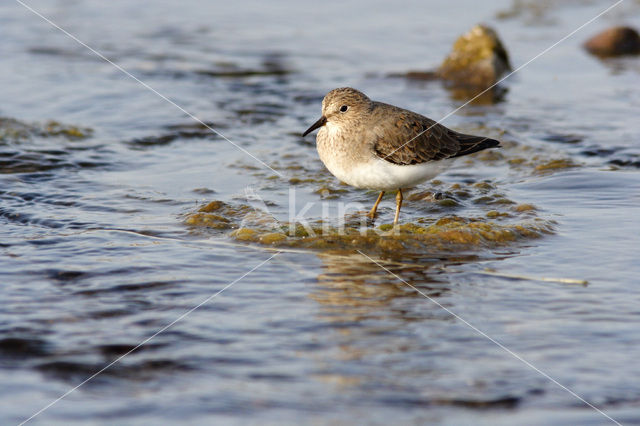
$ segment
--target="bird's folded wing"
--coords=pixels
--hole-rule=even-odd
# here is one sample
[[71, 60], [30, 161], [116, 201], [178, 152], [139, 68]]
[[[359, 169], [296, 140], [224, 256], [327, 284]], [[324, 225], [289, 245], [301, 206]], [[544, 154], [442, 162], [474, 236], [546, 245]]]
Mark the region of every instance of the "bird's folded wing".
[[[455, 156], [460, 151], [461, 146], [452, 131], [430, 119], [408, 111], [404, 111], [398, 115], [393, 114], [394, 122], [382, 122], [374, 127], [375, 139], [373, 146], [375, 154], [379, 157], [394, 164], [403, 165], [419, 164], [430, 161], [439, 160]], [[389, 121], [387, 116], [383, 121]]]
[[378, 157], [395, 164], [402, 165], [410, 165], [462, 156], [486, 149], [500, 146], [499, 141], [486, 137], [463, 134], [454, 131], [422, 115], [398, 108], [396, 114], [391, 114], [381, 117], [373, 129], [374, 138], [373, 145], [374, 152]]

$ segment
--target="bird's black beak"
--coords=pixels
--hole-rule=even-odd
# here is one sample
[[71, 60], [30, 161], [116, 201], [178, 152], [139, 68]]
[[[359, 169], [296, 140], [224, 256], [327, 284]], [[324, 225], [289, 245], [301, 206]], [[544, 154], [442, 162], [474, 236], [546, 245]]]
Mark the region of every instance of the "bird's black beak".
[[307, 129], [302, 135], [304, 137], [308, 134], [314, 130], [319, 128], [325, 125], [327, 121], [326, 117], [322, 115], [322, 117]]

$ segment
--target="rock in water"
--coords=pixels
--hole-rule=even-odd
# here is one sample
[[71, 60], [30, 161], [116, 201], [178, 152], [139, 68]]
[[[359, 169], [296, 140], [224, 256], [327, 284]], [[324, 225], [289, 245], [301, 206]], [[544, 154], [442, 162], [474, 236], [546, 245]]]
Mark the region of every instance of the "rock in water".
[[438, 71], [439, 76], [453, 86], [484, 89], [496, 83], [502, 75], [511, 70], [507, 52], [496, 33], [492, 28], [482, 25], [476, 25], [467, 33], [458, 38], [454, 44], [452, 51], [442, 64]]
[[591, 53], [600, 56], [615, 56], [633, 54], [640, 54], [640, 36], [636, 30], [630, 27], [620, 26], [611, 28], [599, 33], [588, 40], [583, 46]]

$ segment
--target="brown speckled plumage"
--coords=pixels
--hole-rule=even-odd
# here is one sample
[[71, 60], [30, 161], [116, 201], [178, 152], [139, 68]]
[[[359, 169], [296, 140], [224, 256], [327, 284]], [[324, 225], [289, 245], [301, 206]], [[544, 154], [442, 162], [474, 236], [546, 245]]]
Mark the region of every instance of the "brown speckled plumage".
[[386, 128], [393, 128], [393, 131], [388, 131], [380, 135], [373, 145], [376, 155], [385, 160], [400, 165], [410, 165], [456, 157], [468, 154], [499, 145], [498, 141], [489, 138], [463, 134], [454, 131], [422, 115], [390, 105], [378, 102], [373, 102], [373, 113], [379, 109], [384, 110], [377, 125]]

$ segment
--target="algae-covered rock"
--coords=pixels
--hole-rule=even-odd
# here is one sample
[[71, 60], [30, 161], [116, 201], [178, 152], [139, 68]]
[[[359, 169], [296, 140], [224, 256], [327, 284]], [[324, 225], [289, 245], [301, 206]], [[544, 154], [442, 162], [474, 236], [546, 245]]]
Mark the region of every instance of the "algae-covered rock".
[[543, 172], [561, 169], [571, 168], [579, 166], [574, 161], [569, 158], [562, 158], [560, 159], [554, 159], [544, 163], [539, 164], [535, 167], [535, 171], [539, 172]]
[[[341, 227], [316, 221], [310, 224], [282, 223], [279, 230], [267, 229], [259, 226], [253, 227], [240, 226], [241, 219], [230, 212], [242, 211], [242, 207], [237, 209], [225, 203], [213, 211], [217, 213], [227, 212], [228, 217], [202, 210], [210, 210], [212, 202], [187, 217], [185, 221], [187, 225], [221, 231], [227, 229], [238, 228], [226, 235], [239, 242], [250, 243], [287, 248], [322, 250], [349, 250], [360, 249], [395, 255], [406, 253], [442, 252], [499, 247], [516, 242], [537, 238], [553, 232], [552, 223], [530, 216], [535, 212], [533, 207], [525, 205], [511, 209], [511, 213], [498, 210], [490, 210], [485, 217], [462, 217], [454, 215], [448, 215], [430, 223], [403, 223], [399, 225], [385, 224], [374, 227], [361, 228], [349, 226]], [[516, 217], [522, 212], [526, 212], [527, 219], [523, 220]]]
[[634, 28], [623, 26], [616, 26], [603, 31], [597, 34], [585, 42], [584, 46], [586, 50], [595, 55], [604, 57], [625, 55], [634, 54], [640, 54], [640, 35]]
[[211, 229], [225, 230], [239, 227], [238, 222], [243, 218], [252, 212], [251, 207], [246, 205], [231, 205], [222, 201], [215, 200], [201, 206], [196, 212], [187, 215], [184, 221], [186, 225], [198, 227], [205, 227]]
[[502, 217], [507, 217], [511, 216], [507, 213], [501, 212], [494, 210], [492, 210], [488, 212], [487, 211], [486, 216], [487, 218], [494, 219]]
[[513, 208], [513, 210], [519, 213], [529, 212], [533, 212], [537, 210], [537, 208], [532, 204], [528, 203], [524, 203], [518, 205]]
[[[363, 218], [366, 211], [360, 211], [333, 218], [328, 216], [300, 219], [290, 222], [271, 217], [265, 221], [255, 208], [232, 201], [213, 200], [202, 204], [186, 215], [184, 222], [196, 233], [198, 228], [226, 236], [239, 243], [260, 245], [295, 250], [306, 249], [327, 252], [352, 252], [359, 250], [390, 256], [402, 257], [430, 253], [446, 253], [490, 250], [515, 244], [544, 236], [553, 232], [553, 222], [538, 217], [536, 206], [515, 202], [499, 191], [499, 186], [491, 182], [470, 180], [446, 186], [443, 182], [435, 181], [428, 191], [407, 191], [407, 203], [420, 214], [415, 219], [395, 225], [382, 221], [385, 216], [392, 217], [387, 213], [381, 214], [380, 221]], [[391, 210], [386, 205], [381, 210]]]
[[[257, 241], [264, 242], [260, 238], [263, 234], [270, 233], [279, 233], [285, 228], [274, 217], [267, 212], [245, 204], [228, 203], [220, 200], [214, 200], [201, 205], [195, 212], [187, 213], [184, 217], [184, 224], [194, 228], [204, 228], [216, 231], [223, 231], [234, 229], [230, 236], [241, 241]], [[278, 240], [274, 237], [267, 237], [264, 241]]]
[[511, 67], [507, 52], [494, 29], [484, 25], [476, 25], [467, 33], [458, 38], [454, 44], [452, 51], [443, 62], [438, 71], [439, 76], [454, 86], [486, 88], [496, 83], [502, 75], [511, 70]]
[[231, 234], [231, 236], [235, 239], [239, 241], [256, 241], [258, 232], [256, 230], [248, 228], [239, 228], [241, 229], [234, 230]]
[[62, 136], [70, 140], [77, 140], [84, 139], [92, 135], [93, 131], [89, 128], [85, 128], [72, 125], [66, 125], [54, 120], [46, 122], [40, 132], [41, 135], [47, 137], [58, 136]]
[[[576, 168], [583, 167], [585, 163], [579, 162], [573, 157], [549, 144], [530, 145], [511, 140], [507, 136], [502, 138], [501, 143], [503, 149], [495, 152], [487, 153], [489, 155], [479, 155], [470, 159], [498, 167], [507, 166], [514, 172], [520, 175], [532, 175], [549, 174], [563, 171], [570, 168]], [[482, 183], [475, 189], [481, 189]]]
[[287, 239], [287, 237], [285, 234], [277, 232], [269, 232], [267, 233], [261, 234], [259, 237], [259, 242], [263, 244], [274, 244], [279, 243]]
[[51, 138], [52, 137], [61, 137], [68, 140], [79, 140], [88, 138], [93, 134], [93, 129], [63, 124], [57, 121], [50, 120], [44, 123], [27, 123], [11, 118], [0, 117], [0, 142], [22, 142], [30, 140], [35, 137]]
[[186, 225], [199, 226], [204, 226], [213, 229], [228, 229], [232, 227], [232, 223], [226, 218], [222, 216], [208, 213], [196, 213], [189, 216], [185, 221]]
[[327, 185], [322, 185], [317, 189], [313, 192], [319, 195], [323, 199], [338, 199], [342, 195], [348, 192], [348, 190], [341, 188], [335, 188], [331, 186]]
[[227, 204], [223, 202], [218, 200], [214, 200], [199, 208], [197, 212], [207, 213], [211, 213], [215, 211], [217, 211], [227, 206]]
[[0, 142], [8, 141], [11, 142], [29, 140], [33, 132], [33, 127], [27, 124], [14, 119], [8, 118], [0, 117]]

